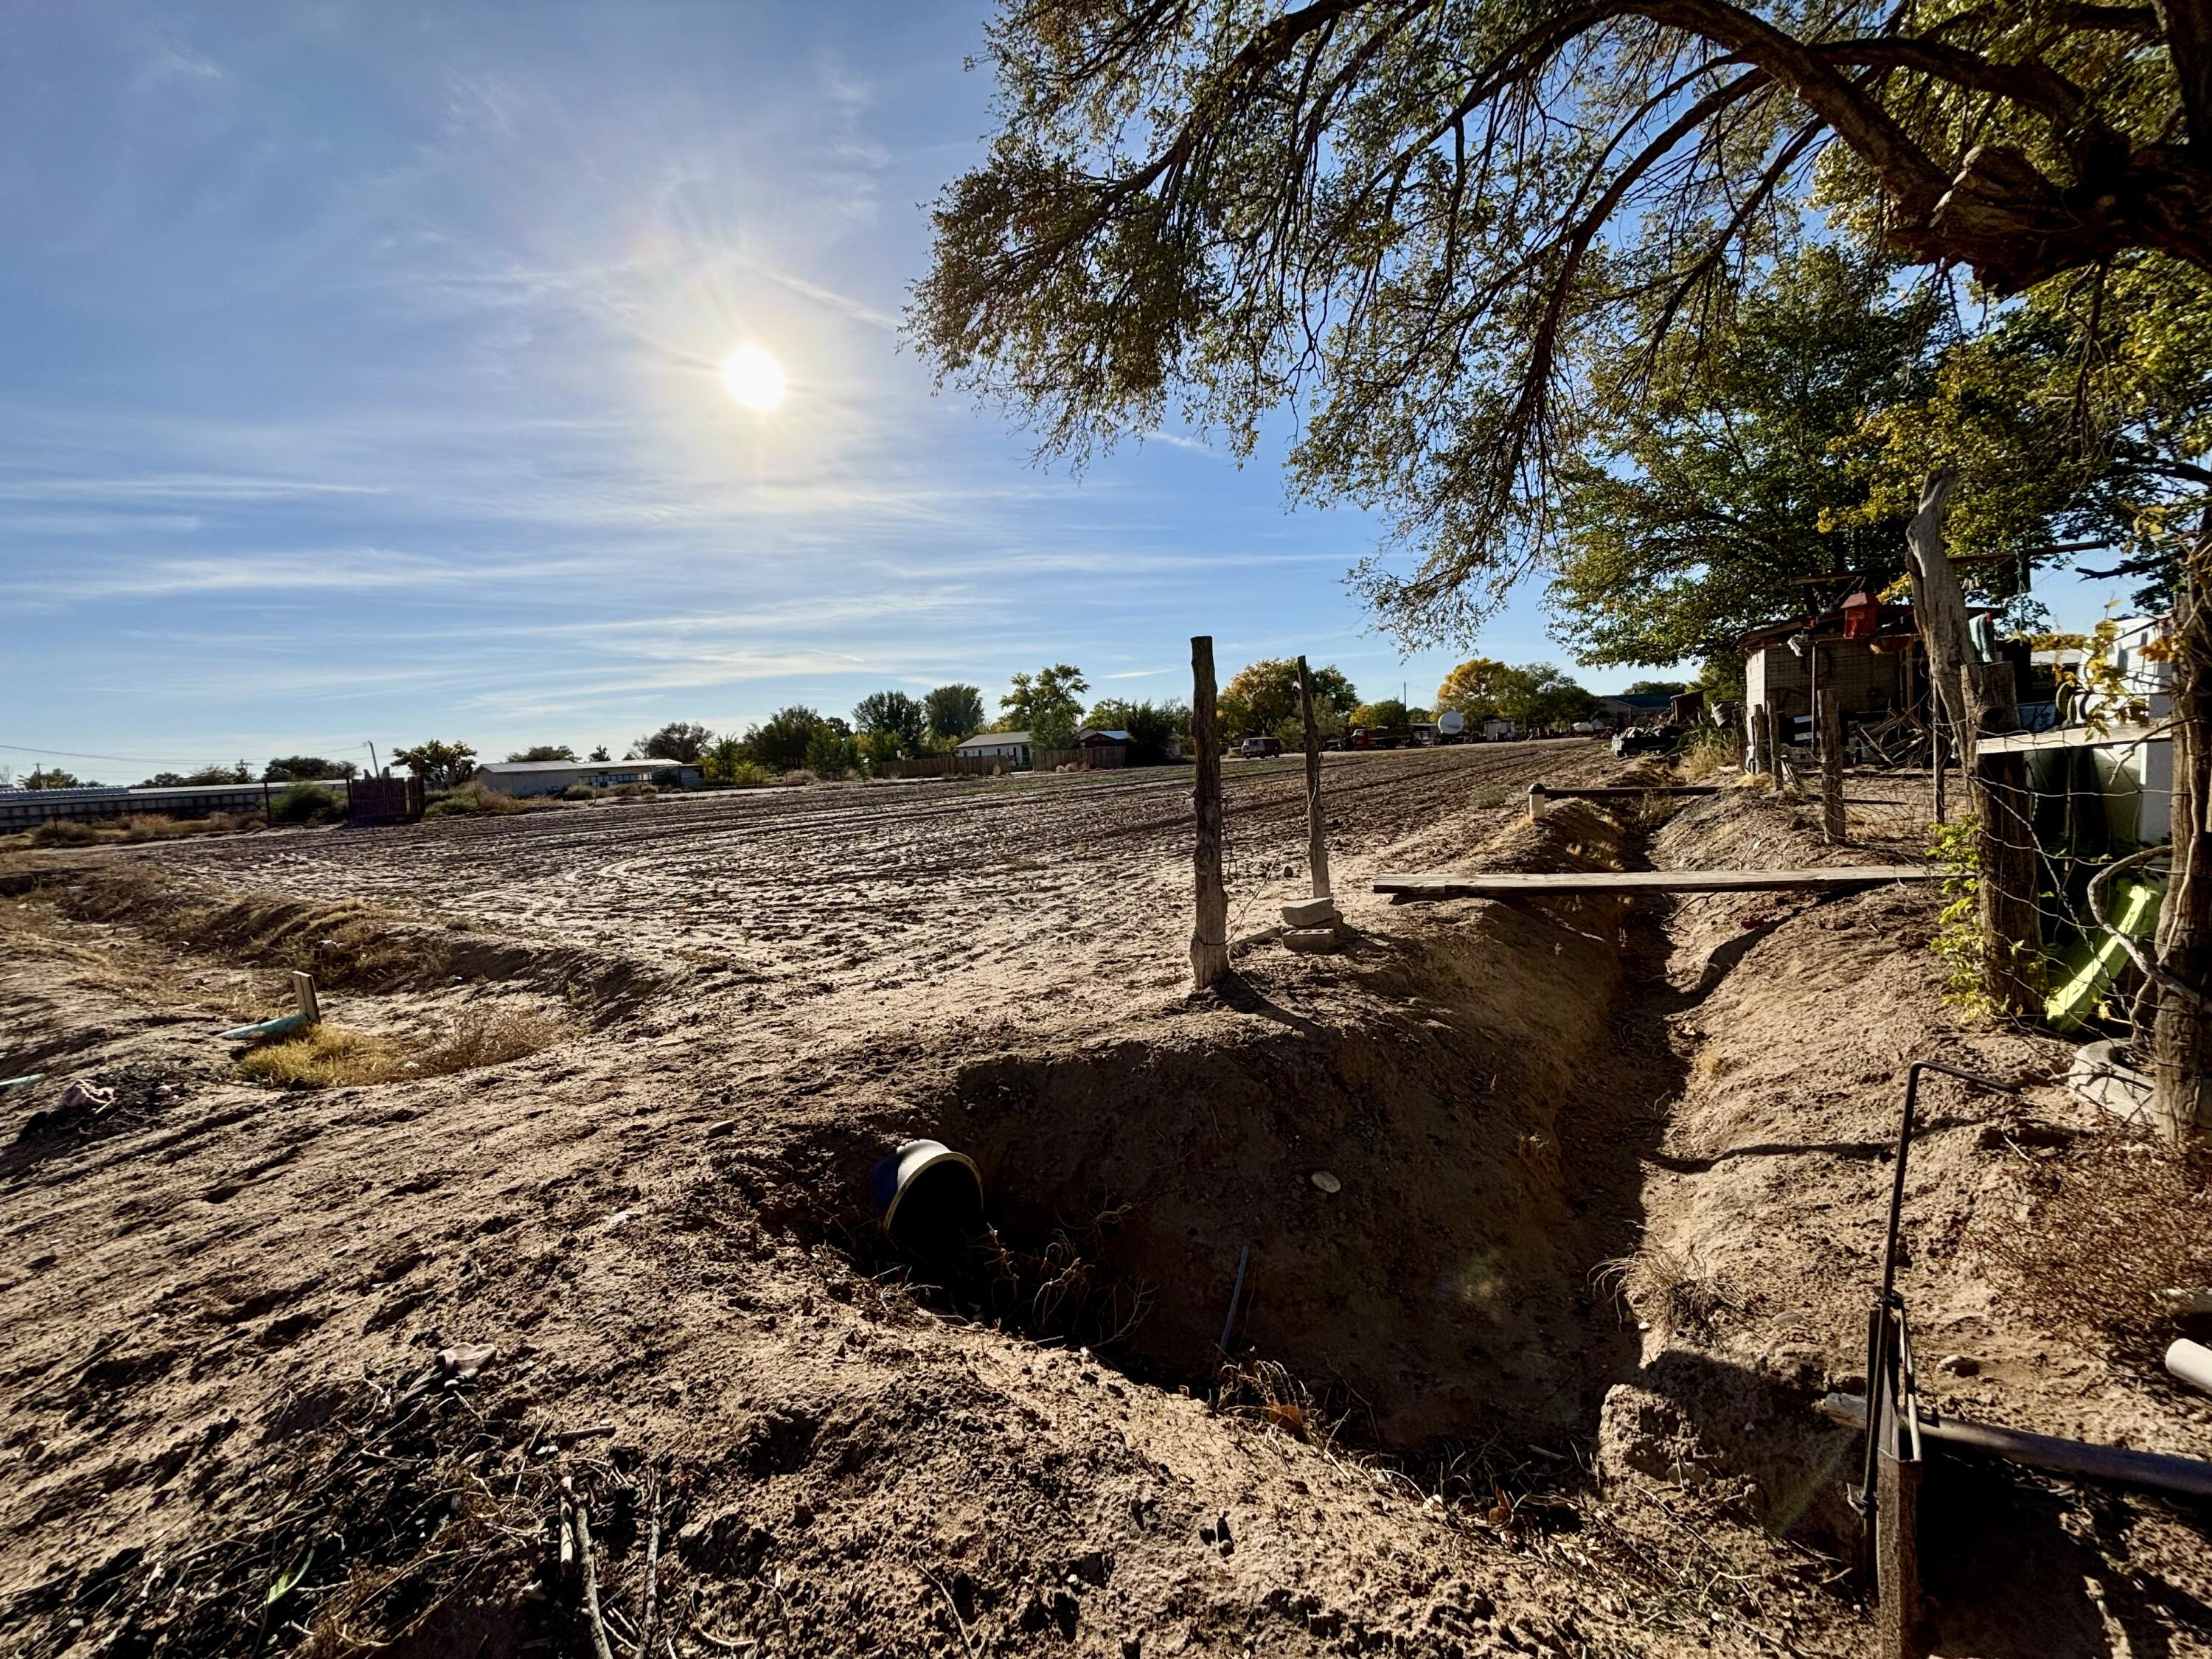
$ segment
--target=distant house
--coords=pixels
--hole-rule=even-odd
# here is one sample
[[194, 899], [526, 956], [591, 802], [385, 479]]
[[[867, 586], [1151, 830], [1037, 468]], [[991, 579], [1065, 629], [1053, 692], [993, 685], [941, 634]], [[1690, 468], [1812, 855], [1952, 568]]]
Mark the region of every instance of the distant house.
[[1030, 763], [1030, 734], [1025, 731], [977, 733], [958, 744], [956, 752], [962, 757], [990, 759], [1004, 759], [1013, 769], [1027, 768]]
[[555, 794], [577, 784], [602, 788], [627, 784], [649, 783], [689, 789], [700, 787], [704, 779], [700, 765], [655, 758], [622, 762], [563, 761], [490, 763], [478, 766], [473, 781], [516, 797]]

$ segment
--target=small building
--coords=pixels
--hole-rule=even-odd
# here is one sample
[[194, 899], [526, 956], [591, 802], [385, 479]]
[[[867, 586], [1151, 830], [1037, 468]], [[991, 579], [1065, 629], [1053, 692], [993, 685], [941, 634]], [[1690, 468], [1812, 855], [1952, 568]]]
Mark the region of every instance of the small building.
[[[1778, 717], [1786, 742], [1810, 737], [1815, 690], [1834, 690], [1846, 733], [1905, 713], [1924, 723], [1929, 692], [1926, 665], [1913, 614], [1908, 606], [1882, 604], [1860, 591], [1838, 608], [1753, 629], [1740, 641], [1745, 660], [1744, 716], [1747, 728], [1763, 708]], [[1968, 612], [1978, 621], [1978, 634], [1988, 632], [1986, 608]]]
[[1674, 693], [1637, 693], [1600, 696], [1595, 700], [1595, 718], [1618, 729], [1653, 724], [1668, 714]]
[[1083, 753], [1082, 764], [1087, 768], [1121, 768], [1128, 765], [1133, 745], [1132, 735], [1127, 730], [1085, 728], [1078, 733], [1077, 746]]
[[657, 758], [633, 761], [559, 761], [487, 763], [477, 767], [473, 781], [516, 797], [556, 794], [580, 783], [597, 789], [645, 783], [689, 789], [701, 787], [704, 779], [700, 765]]
[[1027, 731], [979, 732], [962, 741], [955, 752], [963, 757], [981, 759], [1002, 759], [1013, 769], [1027, 768], [1030, 763], [1030, 734]]
[[[2038, 823], [2049, 842], [2064, 842], [2084, 852], [2084, 825], [2078, 812], [2069, 821], [2063, 809], [2069, 800], [2100, 796], [2105, 815], [2095, 829], [2111, 845], [2154, 844], [2170, 838], [2172, 772], [2171, 664], [2156, 647], [2166, 636], [2171, 618], [2120, 618], [2108, 659], [2118, 678], [2119, 702], [2093, 693], [2068, 699], [2064, 723], [2002, 737], [1981, 740], [1983, 750], [2025, 753], [2040, 814], [2059, 821]], [[2077, 648], [2034, 652], [2033, 666], [2049, 672], [2078, 669], [2084, 654]], [[2045, 810], [2048, 803], [2059, 804], [2056, 815]]]

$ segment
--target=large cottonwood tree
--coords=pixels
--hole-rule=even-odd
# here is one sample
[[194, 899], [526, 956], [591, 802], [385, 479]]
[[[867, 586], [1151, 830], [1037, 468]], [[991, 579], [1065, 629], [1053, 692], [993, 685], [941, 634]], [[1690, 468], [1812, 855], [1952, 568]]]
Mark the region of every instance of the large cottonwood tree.
[[1817, 182], [1833, 220], [1916, 260], [1961, 266], [2000, 295], [2141, 249], [2212, 270], [2212, 3], [2108, 4], [1665, 0], [1005, 0], [988, 41], [1000, 92], [1000, 126], [987, 161], [951, 185], [936, 207], [936, 261], [915, 296], [914, 331], [943, 374], [1012, 403], [1048, 450], [1068, 453], [1181, 410], [1218, 422], [1248, 446], [1267, 411], [1310, 392], [1294, 468], [1305, 489], [1385, 507], [1418, 560], [1409, 573], [1370, 567], [1367, 588], [1383, 620], [1410, 641], [1459, 632], [1547, 541], [1548, 483], [1577, 441], [1589, 367], [1723, 317], [1745, 275], [1794, 228], [1806, 190]]

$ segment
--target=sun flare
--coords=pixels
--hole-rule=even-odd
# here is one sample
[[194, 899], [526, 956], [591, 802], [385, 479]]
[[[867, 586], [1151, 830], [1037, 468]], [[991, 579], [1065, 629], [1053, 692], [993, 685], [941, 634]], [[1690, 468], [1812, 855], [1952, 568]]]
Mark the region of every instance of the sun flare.
[[775, 407], [784, 398], [787, 385], [785, 374], [773, 356], [759, 346], [748, 344], [736, 349], [724, 360], [720, 376], [726, 390], [738, 404], [752, 410], [764, 412]]

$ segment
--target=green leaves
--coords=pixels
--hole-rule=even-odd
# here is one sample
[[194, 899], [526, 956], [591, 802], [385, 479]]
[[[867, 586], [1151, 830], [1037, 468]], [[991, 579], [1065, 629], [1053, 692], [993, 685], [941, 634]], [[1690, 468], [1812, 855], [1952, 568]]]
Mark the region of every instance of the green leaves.
[[314, 1545], [311, 1544], [299, 1562], [276, 1579], [264, 1595], [264, 1606], [273, 1606], [295, 1589], [304, 1579], [313, 1562], [315, 1552]]

